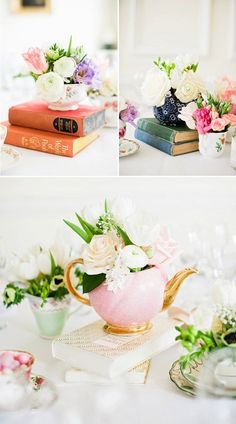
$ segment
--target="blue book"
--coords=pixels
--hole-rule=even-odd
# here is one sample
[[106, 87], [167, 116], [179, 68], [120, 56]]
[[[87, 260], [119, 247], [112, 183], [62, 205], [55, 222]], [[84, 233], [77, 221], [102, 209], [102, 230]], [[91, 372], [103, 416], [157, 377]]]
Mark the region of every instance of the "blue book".
[[179, 155], [196, 151], [198, 151], [198, 140], [191, 141], [182, 143], [174, 144], [168, 140], [162, 138], [157, 136], [152, 135], [138, 128], [136, 128], [135, 133], [135, 138], [136, 138], [141, 141], [170, 155], [175, 156]]

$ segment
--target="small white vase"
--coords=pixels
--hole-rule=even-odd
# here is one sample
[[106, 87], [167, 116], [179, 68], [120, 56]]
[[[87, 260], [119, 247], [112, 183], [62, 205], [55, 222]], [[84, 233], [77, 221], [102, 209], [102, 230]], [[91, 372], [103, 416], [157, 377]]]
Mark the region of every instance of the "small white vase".
[[79, 108], [79, 104], [85, 100], [87, 96], [86, 84], [65, 84], [65, 94], [63, 98], [61, 98], [56, 102], [49, 102], [48, 104], [48, 108], [52, 110], [66, 111], [71, 110], [76, 110]]
[[209, 158], [215, 158], [219, 157], [223, 154], [225, 146], [226, 140], [226, 132], [223, 132], [219, 133], [215, 133], [199, 134], [199, 150], [202, 155]]

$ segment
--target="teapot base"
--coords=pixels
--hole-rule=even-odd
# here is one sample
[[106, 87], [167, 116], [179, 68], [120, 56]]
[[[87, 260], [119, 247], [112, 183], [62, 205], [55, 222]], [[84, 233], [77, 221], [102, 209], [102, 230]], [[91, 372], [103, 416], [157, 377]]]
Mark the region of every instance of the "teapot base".
[[139, 334], [143, 334], [151, 330], [151, 329], [153, 325], [150, 321], [148, 322], [143, 324], [131, 325], [126, 327], [113, 325], [113, 324], [106, 323], [103, 328], [106, 333], [117, 335], [124, 335]]

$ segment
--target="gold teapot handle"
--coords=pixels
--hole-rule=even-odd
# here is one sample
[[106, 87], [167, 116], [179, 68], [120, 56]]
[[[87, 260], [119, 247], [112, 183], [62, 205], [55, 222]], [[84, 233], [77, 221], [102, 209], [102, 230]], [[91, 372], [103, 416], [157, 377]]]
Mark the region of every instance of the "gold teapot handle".
[[65, 273], [65, 284], [69, 292], [79, 301], [84, 304], [91, 306], [90, 301], [90, 300], [82, 296], [76, 289], [72, 284], [70, 275], [72, 267], [79, 264], [83, 264], [83, 260], [80, 258], [78, 259], [73, 260], [66, 266]]

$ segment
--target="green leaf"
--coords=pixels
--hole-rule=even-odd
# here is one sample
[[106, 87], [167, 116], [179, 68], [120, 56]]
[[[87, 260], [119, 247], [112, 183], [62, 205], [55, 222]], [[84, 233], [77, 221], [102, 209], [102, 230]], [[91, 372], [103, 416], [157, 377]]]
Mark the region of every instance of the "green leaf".
[[108, 214], [109, 210], [107, 199], [105, 199], [104, 208], [106, 214], [107, 212]]
[[66, 220], [63, 220], [66, 224], [82, 238], [86, 243], [90, 243], [91, 239], [91, 237], [84, 231], [79, 227], [76, 225]]
[[56, 267], [56, 263], [54, 258], [50, 250], [50, 254], [51, 268], [51, 275], [54, 276], [55, 271]]
[[89, 275], [85, 273], [83, 279], [83, 293], [88, 293], [100, 285], [105, 281], [106, 275], [102, 273], [102, 274], [93, 275]]
[[122, 238], [126, 246], [127, 245], [133, 245], [132, 241], [129, 238], [126, 232], [118, 226], [117, 225], [117, 229], [119, 233], [119, 234]]
[[80, 216], [76, 213], [76, 216], [80, 223], [83, 228], [88, 235], [92, 237], [97, 234], [102, 234], [102, 231], [92, 225], [86, 221]]
[[67, 52], [67, 57], [70, 57], [71, 56], [71, 52], [72, 40], [72, 34], [70, 37], [69, 44]]

